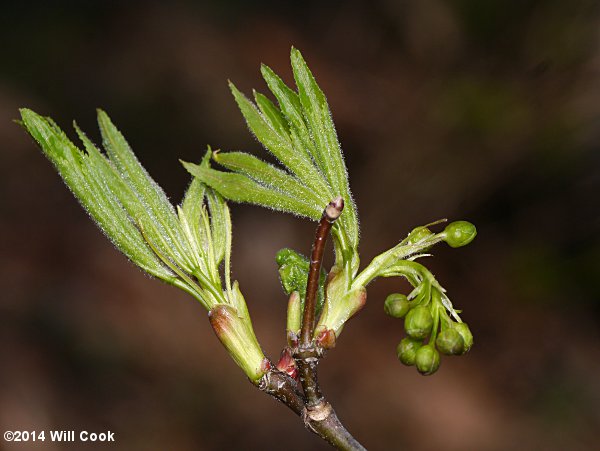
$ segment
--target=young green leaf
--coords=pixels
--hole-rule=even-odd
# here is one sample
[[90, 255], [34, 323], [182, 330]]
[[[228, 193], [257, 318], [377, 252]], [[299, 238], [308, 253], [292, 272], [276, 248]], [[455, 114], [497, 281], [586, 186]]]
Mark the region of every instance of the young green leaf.
[[[103, 231], [119, 250], [125, 254], [130, 260], [152, 275], [173, 284], [175, 277], [160, 261], [153, 252], [149, 249], [139, 231], [118, 199], [111, 190], [106, 190], [105, 168], [96, 165], [94, 154], [86, 155], [79, 150], [54, 123], [27, 109], [21, 109], [21, 114], [25, 127], [38, 143], [46, 155], [54, 164], [67, 185]], [[92, 145], [88, 140], [86, 146]]]
[[271, 127], [281, 136], [286, 136], [289, 131], [289, 126], [282, 114], [272, 102], [265, 96], [257, 91], [253, 90], [254, 97], [256, 104]]
[[[308, 258], [297, 252], [289, 248], [285, 248], [278, 251], [276, 255], [276, 259], [279, 269], [280, 280], [285, 293], [289, 295], [297, 291], [301, 300], [301, 309], [303, 311], [306, 292], [310, 262]], [[323, 307], [324, 299], [324, 288], [327, 275], [325, 271], [321, 268], [317, 293], [316, 315], [319, 316]]]
[[163, 240], [169, 243], [168, 249], [179, 266], [183, 266], [190, 271], [189, 263], [184, 256], [188, 254], [180, 224], [177, 219], [174, 209], [164, 192], [141, 165], [123, 136], [117, 129], [104, 111], [98, 109], [98, 121], [103, 139], [105, 150], [127, 183], [136, 193], [147, 208], [153, 211], [159, 224], [164, 232]]
[[261, 143], [285, 166], [302, 181], [310, 187], [318, 192], [328, 191], [327, 186], [321, 174], [313, 164], [309, 156], [299, 151], [293, 147], [288, 137], [279, 135], [269, 124], [251, 101], [244, 96], [231, 82], [230, 87], [236, 101], [250, 129]]
[[[197, 229], [200, 222], [201, 211], [204, 200], [206, 185], [196, 178], [193, 178], [185, 193], [181, 206], [192, 226]], [[212, 152], [211, 148], [209, 147], [200, 165], [204, 167], [209, 167], [209, 163]]]
[[346, 206], [346, 214], [340, 218], [354, 246], [358, 243], [358, 229], [354, 202], [350, 194], [346, 168], [327, 101], [298, 49], [292, 48], [291, 59], [294, 76], [298, 89], [299, 98], [312, 136], [316, 146], [315, 158], [321, 169], [327, 176], [328, 180], [334, 188], [335, 193], [343, 196]]
[[306, 199], [315, 204], [323, 204], [327, 199], [319, 198], [315, 193], [300, 182], [292, 175], [249, 154], [241, 152], [218, 152], [213, 155], [213, 158], [216, 162], [230, 170], [247, 175], [260, 183], [280, 190], [293, 197], [300, 199]]
[[292, 47], [291, 59], [294, 76], [298, 90], [299, 97], [306, 120], [312, 132], [312, 136], [316, 144], [317, 154], [315, 155], [319, 165], [336, 191], [342, 194], [348, 191], [347, 177], [344, 163], [334, 126], [324, 94], [318, 86], [311, 72], [299, 51]]
[[253, 180], [243, 175], [234, 173], [227, 173], [185, 162], [182, 162], [185, 168], [193, 175], [228, 199], [238, 202], [247, 202], [267, 207], [272, 209], [291, 213], [297, 215], [304, 216], [315, 220], [320, 219], [322, 211], [320, 207], [310, 204], [303, 200], [294, 198], [273, 188], [264, 186]]
[[[93, 173], [98, 180], [101, 192], [113, 194], [111, 195], [117, 199], [133, 220], [144, 227], [146, 233], [153, 242], [161, 244], [159, 245], [171, 259], [177, 259], [178, 255], [170, 251], [169, 236], [155, 216], [153, 211], [143, 204], [135, 190], [123, 180], [114, 166], [97, 148], [78, 127], [77, 124], [73, 124], [75, 129], [86, 149]], [[193, 263], [186, 257], [186, 265], [181, 265], [191, 270]]]
[[[316, 162], [323, 177], [326, 173], [320, 163], [314, 143], [306, 124], [302, 107], [298, 94], [292, 90], [267, 66], [263, 64], [261, 67], [261, 72], [266, 83], [271, 91], [277, 99], [280, 107], [290, 126], [289, 131], [294, 147], [310, 156]], [[332, 197], [331, 192], [329, 197]]]

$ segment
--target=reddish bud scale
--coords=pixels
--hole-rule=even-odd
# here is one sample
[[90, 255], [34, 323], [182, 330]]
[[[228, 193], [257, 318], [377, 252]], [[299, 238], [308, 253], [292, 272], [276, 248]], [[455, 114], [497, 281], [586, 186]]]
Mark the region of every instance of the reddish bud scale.
[[360, 291], [358, 296], [355, 302], [355, 305], [351, 313], [350, 317], [352, 317], [361, 311], [364, 307], [366, 303], [367, 299], [367, 292], [365, 288], [363, 287]]
[[270, 370], [271, 370], [272, 366], [271, 362], [266, 358], [264, 358], [261, 363], [261, 365], [260, 370], [265, 373]]
[[318, 334], [316, 338], [316, 344], [320, 347], [324, 349], [331, 349], [335, 347], [336, 343], [336, 337], [335, 332], [331, 329], [325, 329]]
[[292, 354], [290, 348], [285, 347], [282, 351], [280, 358], [276, 366], [278, 370], [287, 374], [294, 379], [297, 379], [298, 371], [295, 360], [293, 359]]
[[208, 314], [210, 323], [218, 338], [222, 340], [222, 337], [232, 330], [233, 314], [232, 308], [226, 305], [218, 305], [209, 311]]

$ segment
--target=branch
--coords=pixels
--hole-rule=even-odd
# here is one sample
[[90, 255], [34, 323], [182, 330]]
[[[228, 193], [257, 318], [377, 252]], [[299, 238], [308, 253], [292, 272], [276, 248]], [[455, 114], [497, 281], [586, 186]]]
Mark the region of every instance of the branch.
[[[324, 211], [316, 232], [315, 240], [312, 249], [299, 345], [293, 351], [286, 348], [276, 368], [271, 365], [258, 384], [258, 388], [287, 406], [302, 419], [307, 428], [339, 450], [360, 451], [365, 449], [345, 428], [332, 407], [321, 394], [317, 380], [317, 364], [323, 353], [323, 349], [316, 344], [313, 339], [315, 323], [316, 297], [322, 260], [326, 241], [333, 224], [343, 211], [344, 203], [342, 197], [337, 197], [327, 205]], [[286, 372], [295, 364], [299, 370], [299, 377], [304, 395], [300, 392], [298, 382]], [[293, 352], [293, 360], [291, 360], [291, 352]]]
[[365, 451], [364, 447], [348, 432], [340, 421], [330, 404], [324, 401], [319, 405], [313, 408], [306, 407], [304, 398], [299, 391], [296, 381], [285, 373], [271, 368], [260, 380], [258, 388], [284, 404], [303, 419], [305, 426], [314, 433], [339, 450], [348, 451]]

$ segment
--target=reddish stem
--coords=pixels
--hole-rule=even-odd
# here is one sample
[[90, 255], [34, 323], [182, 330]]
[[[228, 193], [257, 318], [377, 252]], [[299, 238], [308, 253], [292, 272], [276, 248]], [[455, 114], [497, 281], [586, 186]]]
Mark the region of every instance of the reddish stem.
[[304, 308], [300, 340], [300, 347], [309, 347], [313, 339], [316, 308], [316, 302], [319, 279], [322, 262], [326, 241], [332, 226], [335, 221], [342, 213], [344, 206], [344, 202], [342, 197], [338, 196], [330, 202], [324, 210], [323, 214], [316, 231], [315, 241], [312, 248]]

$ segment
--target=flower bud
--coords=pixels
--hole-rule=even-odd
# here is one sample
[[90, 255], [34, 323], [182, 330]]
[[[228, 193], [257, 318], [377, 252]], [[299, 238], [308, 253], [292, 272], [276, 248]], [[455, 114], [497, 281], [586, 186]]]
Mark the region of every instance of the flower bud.
[[410, 366], [415, 364], [415, 360], [416, 354], [418, 350], [422, 345], [422, 341], [406, 337], [399, 343], [396, 349], [399, 360], [405, 365]]
[[469, 351], [473, 344], [473, 336], [467, 324], [465, 323], [458, 323], [454, 324], [454, 328], [461, 336], [464, 342], [464, 346], [462, 354], [464, 354]]
[[429, 344], [419, 348], [416, 354], [415, 359], [415, 363], [418, 371], [423, 375], [430, 375], [436, 372], [439, 367], [440, 363], [440, 358], [439, 353], [435, 349], [433, 345]]
[[449, 224], [444, 230], [445, 240], [451, 247], [455, 248], [467, 245], [474, 239], [477, 233], [475, 226], [471, 223], [466, 221], [457, 221]]
[[413, 244], [423, 240], [432, 235], [432, 233], [427, 227], [423, 226], [419, 226], [412, 230], [407, 238], [407, 244]]
[[441, 331], [436, 340], [436, 346], [441, 353], [448, 355], [459, 355], [464, 353], [465, 343], [461, 335], [458, 331], [453, 328], [448, 328], [448, 329]]
[[433, 324], [433, 318], [428, 307], [422, 306], [417, 306], [408, 312], [405, 319], [405, 330], [410, 337], [417, 339], [425, 339], [430, 334]]
[[410, 303], [405, 295], [398, 293], [394, 293], [389, 295], [386, 299], [384, 303], [384, 310], [386, 314], [395, 318], [402, 318], [407, 314], [410, 309]]

